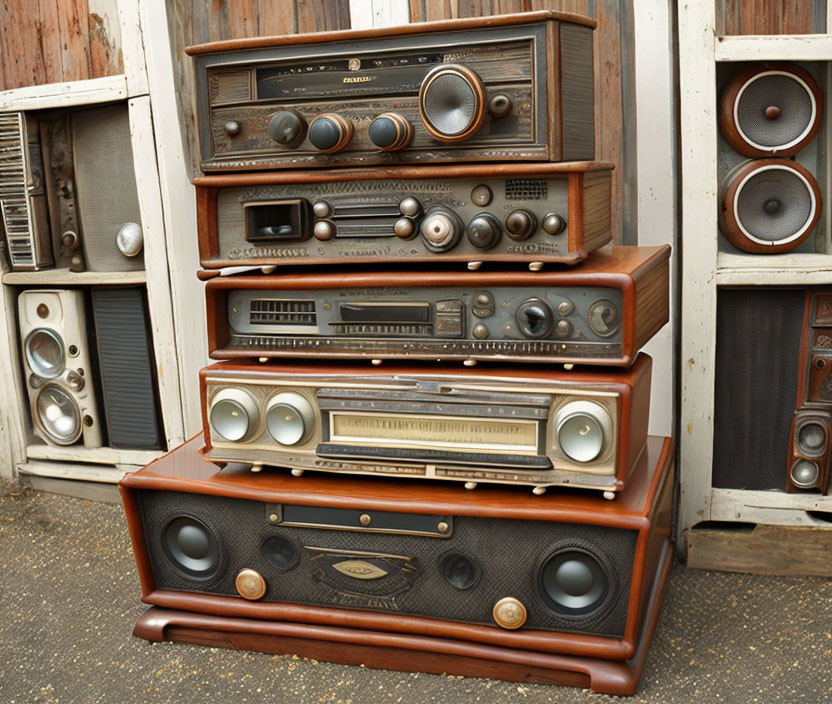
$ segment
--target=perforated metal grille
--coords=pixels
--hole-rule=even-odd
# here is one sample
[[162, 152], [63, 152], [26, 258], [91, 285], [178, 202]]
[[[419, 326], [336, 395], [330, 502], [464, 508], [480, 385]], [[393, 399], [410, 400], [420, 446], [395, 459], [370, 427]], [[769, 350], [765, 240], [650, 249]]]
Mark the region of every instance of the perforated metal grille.
[[[804, 85], [791, 76], [779, 74], [770, 74], [752, 79], [746, 86], [740, 98], [737, 108], [737, 119], [740, 130], [755, 144], [764, 147], [777, 148], [791, 143], [800, 138], [812, 122], [812, 96]], [[779, 108], [781, 114], [775, 119], [769, 119], [764, 112], [771, 106]]]
[[31, 217], [27, 191], [28, 174], [26, 168], [24, 119], [22, 113], [0, 113], [0, 211], [12, 266], [16, 268], [33, 268], [35, 264]]
[[473, 89], [469, 82], [461, 76], [453, 74], [446, 74], [436, 78], [431, 82], [425, 95], [423, 106], [426, 118], [435, 129], [442, 134], [451, 136], [459, 134], [469, 128], [474, 118], [477, 100]]
[[[139, 491], [143, 522], [157, 588], [237, 596], [233, 580], [240, 568], [253, 567], [265, 577], [269, 588], [262, 601], [358, 607], [367, 610], [408, 613], [438, 618], [493, 625], [491, 613], [494, 603], [507, 595], [520, 599], [528, 609], [527, 628], [551, 629], [622, 636], [626, 620], [636, 533], [607, 527], [458, 516], [453, 519], [453, 535], [446, 539], [397, 534], [369, 533], [269, 525], [263, 502], [169, 492]], [[394, 599], [361, 600], [349, 597], [320, 579], [305, 546], [335, 550], [347, 550], [408, 557], [416, 570], [411, 589], [397, 593]], [[553, 612], [544, 601], [539, 588], [540, 571], [546, 559], [560, 549], [588, 550], [604, 568], [610, 583], [609, 595], [596, 611], [582, 616], [566, 616]], [[161, 546], [165, 527], [176, 517], [184, 513], [198, 517], [217, 535], [220, 543], [219, 567], [213, 577], [201, 581], [190, 578], [173, 569]], [[475, 586], [463, 592], [449, 585], [442, 576], [440, 561], [449, 553], [461, 553], [478, 563], [482, 576]], [[294, 546], [300, 557], [293, 569], [280, 571], [262, 557], [260, 545], [271, 536], [282, 536]], [[385, 595], [384, 579], [369, 586], [352, 579], [355, 594]]]
[[540, 200], [548, 197], [548, 185], [546, 181], [542, 179], [529, 179], [519, 178], [517, 179], [507, 179], [505, 183], [505, 196], [506, 200]]
[[316, 324], [315, 300], [267, 299], [253, 299], [250, 304], [250, 324], [273, 325]]
[[740, 189], [737, 199], [737, 218], [746, 231], [758, 239], [775, 242], [788, 238], [804, 229], [813, 216], [812, 194], [802, 179], [791, 169], [785, 167], [760, 171], [751, 176]]
[[741, 489], [784, 489], [788, 467], [790, 428], [796, 402], [801, 340], [804, 319], [805, 291], [801, 289], [738, 290], [724, 289], [718, 293], [715, 383], [714, 448], [712, 481], [714, 487]]

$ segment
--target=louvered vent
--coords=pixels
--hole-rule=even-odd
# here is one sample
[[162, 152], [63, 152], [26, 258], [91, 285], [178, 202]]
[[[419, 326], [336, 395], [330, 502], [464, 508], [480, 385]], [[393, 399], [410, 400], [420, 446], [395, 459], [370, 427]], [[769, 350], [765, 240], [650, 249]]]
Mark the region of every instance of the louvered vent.
[[250, 305], [249, 323], [253, 325], [316, 325], [317, 319], [314, 300], [270, 299], [252, 299]]
[[16, 269], [34, 269], [36, 266], [34, 214], [31, 210], [27, 191], [30, 178], [25, 151], [26, 139], [25, 121], [23, 113], [0, 113], [0, 207], [11, 266]]

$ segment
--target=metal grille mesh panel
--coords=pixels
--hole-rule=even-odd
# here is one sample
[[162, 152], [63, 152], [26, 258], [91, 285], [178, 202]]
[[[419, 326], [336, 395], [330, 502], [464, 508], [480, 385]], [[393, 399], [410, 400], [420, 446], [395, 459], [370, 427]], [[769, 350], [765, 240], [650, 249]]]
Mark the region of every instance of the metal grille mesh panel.
[[796, 403], [801, 339], [803, 332], [805, 291], [793, 289], [722, 290], [718, 293], [713, 472], [713, 487], [740, 489], [781, 489], [785, 488], [789, 451], [789, 434]]
[[[452, 538], [442, 539], [408, 535], [381, 534], [269, 525], [264, 504], [253, 501], [170, 492], [139, 491], [142, 517], [157, 588], [237, 596], [233, 581], [240, 568], [251, 567], [263, 574], [269, 587], [263, 600], [333, 606], [338, 600], [336, 590], [315, 578], [315, 570], [303, 546], [413, 557], [418, 573], [411, 589], [396, 596], [395, 605], [374, 604], [372, 610], [392, 611], [467, 622], [493, 624], [490, 613], [496, 600], [510, 595], [522, 600], [530, 614], [525, 628], [553, 629], [621, 636], [625, 627], [636, 538], [636, 532], [604, 527], [527, 521], [460, 517], [454, 518]], [[608, 597], [599, 609], [585, 616], [561, 617], [546, 606], [538, 590], [538, 573], [545, 559], [557, 549], [571, 547], [588, 550], [607, 568], [610, 584]], [[220, 564], [215, 577], [201, 581], [187, 578], [172, 567], [161, 546], [164, 529], [174, 517], [184, 514], [197, 517], [211, 528], [220, 541]], [[451, 552], [463, 553], [478, 562], [482, 572], [478, 584], [464, 592], [447, 585], [438, 568], [440, 559]], [[293, 543], [301, 554], [294, 568], [282, 572], [272, 567], [261, 555], [260, 546], [267, 537], [281, 535]], [[378, 583], [369, 589], [381, 591]]]
[[547, 198], [548, 194], [548, 185], [545, 179], [519, 179], [507, 179], [505, 185], [505, 196], [506, 200], [539, 200]]
[[27, 177], [25, 162], [24, 125], [22, 113], [0, 113], [0, 212], [11, 264], [14, 268], [33, 268], [35, 264], [34, 249], [29, 202], [27, 195]]
[[[803, 85], [793, 78], [785, 75], [766, 75], [752, 80], [745, 88], [737, 106], [737, 119], [741, 130], [753, 143], [766, 147], [776, 148], [790, 143], [799, 138], [812, 122], [812, 96]], [[766, 117], [765, 110], [772, 105], [780, 109], [780, 115], [775, 121]]]

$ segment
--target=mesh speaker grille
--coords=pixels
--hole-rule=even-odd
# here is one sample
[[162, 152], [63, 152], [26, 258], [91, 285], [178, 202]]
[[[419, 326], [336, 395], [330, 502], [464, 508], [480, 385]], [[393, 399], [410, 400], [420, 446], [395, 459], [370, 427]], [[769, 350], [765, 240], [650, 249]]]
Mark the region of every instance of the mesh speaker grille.
[[143, 290], [137, 287], [92, 289], [92, 296], [104, 407], [111, 446], [118, 448], [149, 449], [161, 449], [162, 443], [153, 358]]
[[542, 179], [530, 179], [516, 178], [514, 179], [507, 179], [505, 183], [505, 196], [506, 200], [540, 200], [548, 197], [548, 184], [546, 180]]
[[714, 487], [738, 489], [784, 489], [788, 468], [790, 428], [796, 403], [801, 341], [803, 334], [805, 291], [793, 289], [723, 290], [718, 292], [715, 385], [714, 448], [712, 483]]
[[[604, 527], [527, 521], [460, 517], [454, 518], [454, 533], [448, 540], [419, 536], [328, 530], [270, 525], [266, 519], [265, 505], [260, 502], [173, 492], [138, 491], [142, 518], [157, 588], [237, 596], [234, 584], [235, 574], [245, 566], [258, 570], [266, 579], [269, 588], [263, 600], [318, 605], [356, 606], [318, 578], [305, 546], [411, 557], [417, 573], [411, 588], [396, 595], [394, 602], [377, 599], [369, 606], [363, 602], [362, 609], [398, 612], [452, 620], [493, 625], [491, 610], [498, 599], [513, 595], [528, 607], [527, 628], [560, 630], [622, 636], [626, 621], [636, 532]], [[608, 597], [598, 610], [584, 616], [560, 616], [547, 607], [538, 587], [539, 573], [547, 557], [560, 548], [576, 548], [590, 551], [607, 570], [610, 586]], [[189, 578], [174, 569], [162, 549], [162, 537], [168, 522], [183, 514], [196, 516], [213, 530], [220, 542], [220, 566], [214, 578], [202, 581]], [[474, 587], [462, 591], [451, 586], [443, 579], [440, 561], [450, 553], [460, 553], [474, 560], [481, 569], [481, 577]], [[295, 545], [301, 557], [289, 571], [273, 568], [261, 555], [260, 546], [270, 536], [281, 536]], [[365, 581], [362, 593], [383, 594], [383, 580]]]
[[[812, 95], [806, 87], [792, 76], [780, 74], [765, 74], [748, 81], [739, 100], [736, 111], [736, 117], [740, 130], [751, 142], [762, 147], [775, 148], [790, 144], [800, 138], [811, 127], [813, 115]], [[770, 105], [780, 109], [780, 116], [773, 120], [766, 118], [765, 111]]]
[[758, 239], [773, 242], [786, 239], [802, 231], [810, 222], [814, 213], [812, 201], [813, 195], [803, 180], [791, 169], [785, 167], [761, 170], [751, 175], [738, 192], [736, 204], [736, 216], [738, 221], [747, 232]]
[[424, 97], [424, 109], [425, 117], [438, 132], [451, 136], [460, 134], [470, 127], [475, 117], [477, 99], [474, 90], [468, 81], [461, 76], [453, 74], [446, 74], [438, 77], [431, 82]]

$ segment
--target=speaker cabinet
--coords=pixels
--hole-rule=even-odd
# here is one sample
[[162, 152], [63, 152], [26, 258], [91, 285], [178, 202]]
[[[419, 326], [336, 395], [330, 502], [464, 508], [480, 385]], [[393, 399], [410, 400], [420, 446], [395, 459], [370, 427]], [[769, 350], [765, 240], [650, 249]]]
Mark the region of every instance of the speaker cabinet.
[[89, 448], [100, 447], [103, 443], [87, 338], [84, 296], [80, 290], [30, 290], [21, 292], [18, 299], [19, 328], [22, 347], [23, 367], [35, 434], [49, 444], [65, 446], [80, 443]]
[[720, 488], [827, 492], [832, 413], [832, 291], [828, 288], [785, 288], [723, 289], [718, 290], [714, 423], [713, 486]]
[[[324, 642], [349, 629], [356, 644], [376, 634], [380, 646], [408, 643], [412, 649], [452, 653], [458, 646], [496, 659], [495, 676], [503, 659], [529, 663], [528, 656], [578, 656], [624, 662], [639, 659], [668, 569], [672, 489], [671, 440], [651, 437], [630, 483], [614, 503], [577, 493], [542, 497], [486, 489], [468, 492], [443, 485], [417, 485], [357, 478], [293, 478], [281, 474], [253, 476], [246, 465], [228, 465], [222, 472], [202, 460], [194, 440], [120, 482], [142, 586], [142, 601], [163, 607], [246, 621], [254, 634], [262, 624], [293, 624]], [[556, 659], [569, 670], [575, 667], [568, 657]], [[632, 672], [627, 686], [636, 687]], [[136, 632], [145, 633], [141, 619]]]
[[140, 449], [162, 449], [165, 444], [160, 413], [150, 327], [144, 289], [140, 287], [103, 287], [91, 289], [91, 298], [96, 337], [104, 409], [110, 445], [117, 448]]
[[743, 66], [724, 78], [720, 94], [720, 121], [719, 170], [721, 183], [719, 221], [722, 235], [721, 250], [759, 254], [775, 254], [796, 251], [827, 251], [827, 243], [811, 237], [814, 232], [824, 232], [818, 227], [823, 211], [822, 194], [827, 174], [824, 135], [822, 131], [824, 97], [819, 87], [819, 79], [827, 69], [820, 65], [755, 63]]

